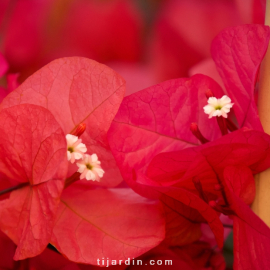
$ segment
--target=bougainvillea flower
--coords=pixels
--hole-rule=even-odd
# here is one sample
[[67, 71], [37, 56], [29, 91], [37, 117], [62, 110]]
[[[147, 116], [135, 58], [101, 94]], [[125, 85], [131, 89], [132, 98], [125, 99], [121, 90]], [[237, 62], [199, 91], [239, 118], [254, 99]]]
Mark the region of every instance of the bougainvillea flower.
[[[199, 144], [198, 139], [190, 132], [190, 123], [195, 122], [200, 124], [201, 131], [205, 137], [211, 140], [216, 138], [221, 137], [221, 132], [216, 121], [207, 117], [202, 108], [206, 104], [207, 100], [204, 93], [210, 88], [218, 96], [222, 96], [222, 89], [211, 79], [202, 75], [196, 75], [188, 79], [181, 79], [168, 81], [141, 91], [124, 98], [124, 99], [108, 133], [108, 137], [112, 151], [118, 163], [120, 169], [125, 180], [136, 192], [147, 197], [158, 198], [171, 207], [175, 207], [174, 211], [201, 222], [208, 220], [211, 225], [213, 230], [218, 234], [219, 244], [222, 245], [223, 233], [223, 227], [214, 210], [208, 207], [208, 204], [203, 201], [191, 192], [180, 188], [170, 187], [163, 187], [158, 192], [148, 188], [144, 185], [146, 169], [153, 157], [163, 151], [172, 151], [195, 146]], [[193, 161], [193, 154], [187, 156]], [[212, 128], [208, 129], [210, 123]]]
[[[88, 153], [96, 153], [101, 163], [105, 173], [100, 182], [83, 180], [68, 187], [60, 198], [60, 194], [57, 194], [56, 198], [60, 204], [56, 217], [51, 242], [58, 250], [71, 260], [84, 263], [97, 264], [97, 259], [105, 256], [121, 258], [138, 256], [157, 245], [164, 239], [165, 229], [163, 210], [158, 201], [148, 200], [139, 196], [129, 189], [117, 189], [111, 190], [95, 188], [95, 183], [104, 187], [113, 187], [122, 181], [121, 177], [107, 142], [107, 131], [124, 95], [125, 88], [123, 79], [111, 69], [94, 61], [83, 58], [76, 57], [56, 60], [43, 68], [29, 78], [17, 89], [6, 97], [1, 106], [0, 113], [8, 110], [12, 111], [16, 106], [38, 106], [51, 112], [55, 117], [65, 134], [78, 134], [87, 148]], [[4, 202], [4, 209], [1, 213], [1, 229], [11, 237], [16, 242], [20, 241], [34, 253], [31, 243], [18, 234], [16, 239], [6, 230], [7, 226], [17, 231], [18, 215], [9, 219], [9, 212], [4, 210], [11, 207], [16, 208], [25, 195], [22, 188], [11, 193], [10, 199]], [[65, 160], [69, 165], [68, 179], [79, 178], [78, 167], [66, 161], [67, 144], [65, 140]], [[37, 207], [34, 213], [34, 220], [42, 214]], [[34, 255], [23, 249], [25, 257]], [[7, 174], [11, 179], [13, 171], [7, 169]], [[42, 206], [48, 202], [44, 199], [40, 204]], [[22, 199], [14, 201], [14, 197], [19, 197]], [[42, 243], [46, 243], [47, 239], [42, 239]], [[30, 234], [31, 230], [24, 230]], [[39, 252], [35, 250], [35, 255]], [[14, 258], [24, 258], [19, 256]]]
[[[62, 128], [65, 134], [71, 134], [81, 122], [86, 123], [86, 130], [80, 138], [86, 146], [88, 153], [96, 153], [99, 159], [102, 163], [102, 167], [106, 173], [99, 185], [110, 187], [118, 185], [122, 180], [119, 170], [111, 153], [106, 137], [106, 133], [114, 116], [117, 111], [125, 92], [124, 81], [118, 74], [111, 69], [94, 61], [83, 58], [76, 57], [72, 58], [65, 58], [53, 61], [30, 77], [19, 87], [5, 98], [0, 107], [0, 109], [5, 108], [19, 104], [33, 104], [45, 107], [52, 113]], [[70, 175], [75, 172], [76, 165], [70, 165]]]
[[[183, 80], [187, 89], [181, 104], [176, 96], [181, 95], [181, 90], [174, 86], [175, 81], [167, 82], [156, 86], [145, 90], [125, 98], [112, 126], [109, 138], [111, 147], [120, 167], [122, 166], [122, 173], [125, 179], [133, 189], [147, 197], [155, 196], [163, 200], [164, 196], [184, 202], [185, 195], [189, 194], [189, 199], [185, 201], [186, 205], [193, 206], [190, 194], [196, 192], [201, 201], [196, 204], [205, 207], [204, 212], [211, 207], [218, 209], [220, 201], [215, 201], [218, 192], [222, 190], [222, 185], [212, 183], [213, 179], [217, 180], [216, 174], [212, 174], [212, 178], [208, 175], [206, 180], [206, 196], [213, 196], [212, 201], [205, 205], [205, 197], [200, 179], [195, 179], [189, 184], [176, 180], [186, 176], [185, 173], [189, 164], [193, 163], [196, 156], [193, 148], [185, 150], [182, 166], [178, 165], [178, 176], [162, 181], [160, 180], [147, 178], [145, 168], [157, 153], [163, 151], [179, 150], [188, 147], [193, 147], [190, 143], [193, 139], [187, 129], [192, 122], [196, 122], [204, 135], [210, 141], [217, 138], [219, 134], [212, 121], [205, 125], [202, 106], [198, 109], [197, 95], [191, 100], [189, 91], [197, 75]], [[254, 100], [254, 87], [258, 68], [267, 48], [269, 39], [269, 28], [264, 26], [248, 25], [224, 30], [215, 40], [212, 47], [212, 53], [226, 88], [227, 93], [215, 86], [208, 87], [218, 97], [227, 94], [235, 104], [232, 112], [236, 117], [239, 127], [247, 126], [258, 130], [262, 130]], [[230, 164], [224, 163], [219, 169], [219, 177], [224, 182], [224, 186], [229, 186], [233, 191], [226, 187], [226, 197], [239, 197], [241, 204], [235, 203], [230, 203], [231, 210], [225, 214], [234, 214], [244, 221], [246, 226], [250, 226], [249, 231], [256, 230], [256, 225], [250, 221], [250, 216], [241, 214], [242, 205], [248, 209], [246, 205], [252, 202], [254, 195], [254, 183], [253, 174], [270, 166], [263, 162], [263, 155], [251, 155], [249, 161], [255, 162], [254, 167], [249, 167], [252, 163], [247, 166], [245, 159], [238, 158], [257, 144], [253, 142], [246, 144], [243, 149], [236, 147], [235, 151], [239, 153], [235, 158], [239, 162], [236, 168], [233, 163], [225, 170], [226, 174], [234, 174], [238, 176], [236, 181], [230, 181], [231, 177], [224, 181], [223, 170]], [[208, 217], [204, 215], [216, 236], [217, 242], [220, 243], [220, 227], [217, 222], [214, 226], [211, 221], [216, 220], [215, 215], [208, 213]], [[220, 158], [231, 149], [229, 141], [227, 147], [214, 151], [213, 156], [216, 162], [221, 161], [217, 153], [221, 153]], [[160, 162], [160, 174], [174, 166], [174, 162]], [[119, 134], [124, 132], [130, 134], [124, 138]], [[205, 163], [199, 162], [196, 166], [203, 163], [202, 168], [210, 166]], [[197, 88], [203, 89], [204, 83], [198, 84]], [[117, 142], [117, 138], [123, 141], [122, 146]], [[263, 142], [258, 147], [265, 150]], [[186, 133], [188, 137], [182, 136], [182, 131]], [[194, 96], [199, 92], [193, 90]], [[173, 193], [173, 188], [177, 188], [178, 190]], [[132, 112], [132, 108], [136, 108], [136, 112]], [[255, 166], [256, 160], [260, 162]], [[209, 188], [214, 189], [209, 193]], [[182, 192], [184, 187], [186, 192]], [[233, 116], [230, 112], [229, 117]], [[263, 164], [260, 168], [259, 163]], [[143, 154], [144, 158], [140, 159]]]
[[[215, 211], [211, 211], [209, 205], [197, 196], [193, 196], [189, 190], [173, 186], [171, 182], [165, 187], [155, 187], [155, 191], [148, 187], [157, 185], [155, 181], [150, 185], [149, 179], [145, 175], [147, 167], [154, 156], [161, 152], [174, 151], [196, 146], [199, 142], [192, 134], [190, 130], [190, 124], [194, 122], [199, 124], [200, 131], [210, 142], [222, 136], [215, 119], [208, 119], [202, 108], [206, 105], [205, 93], [209, 88], [219, 99], [225, 94], [223, 89], [208, 78], [198, 74], [189, 79], [182, 79], [170, 81], [149, 88], [125, 98], [109, 132], [109, 141], [113, 152], [123, 176], [126, 181], [136, 192], [147, 197], [154, 197], [162, 200], [169, 197], [197, 210], [209, 224], [216, 235], [217, 242], [222, 245], [223, 230], [222, 225], [218, 219]], [[248, 77], [250, 84], [246, 85], [250, 94], [252, 90], [252, 82], [255, 82], [257, 69], [265, 53], [269, 39], [269, 28], [262, 26], [244, 26], [227, 30], [227, 35], [230, 40], [228, 49], [241, 47], [243, 55], [247, 58], [251, 55], [252, 59], [245, 71], [239, 70], [244, 78]], [[229, 118], [235, 114], [240, 127], [247, 125], [261, 130], [261, 126], [256, 111], [256, 107], [252, 98], [245, 94], [243, 86], [241, 93], [228, 94], [235, 104], [232, 113]], [[253, 111], [244, 118], [243, 114], [239, 119], [240, 109], [243, 113], [243, 109]], [[246, 47], [248, 36], [258, 37], [257, 44], [251, 40]], [[195, 156], [191, 150], [187, 156], [191, 162]], [[246, 59], [239, 57], [239, 67], [245, 66], [241, 64]], [[255, 54], [249, 54], [248, 49]], [[229, 82], [229, 74], [226, 78]], [[183, 164], [183, 170], [187, 169]]]
[[[189, 79], [184, 79], [169, 81], [149, 88], [125, 98], [117, 115], [112, 126], [112, 134], [110, 140], [112, 148], [117, 152], [117, 148], [121, 148], [116, 141], [118, 135], [126, 145], [130, 145], [130, 156], [136, 157], [138, 154], [134, 152], [142, 148], [149, 155], [145, 155], [137, 165], [145, 168], [152, 158], [166, 147], [167, 152], [174, 148], [177, 142], [178, 145], [177, 149], [181, 149], [199, 144], [195, 137], [193, 137], [190, 131], [190, 124], [194, 122], [199, 123], [199, 127], [203, 135], [210, 141], [220, 137], [220, 132], [216, 124], [214, 119], [208, 119], [202, 109], [207, 103], [205, 97], [205, 93], [209, 88], [218, 99], [226, 94], [230, 97], [234, 105], [233, 109], [240, 128], [244, 126], [254, 129], [262, 130], [253, 96], [253, 91], [258, 67], [265, 53], [270, 37], [270, 32], [268, 27], [260, 25], [247, 25], [226, 29], [217, 37], [213, 44], [212, 53], [215, 54], [214, 60], [228, 72], [223, 75], [227, 93], [219, 86], [209, 79], [199, 75], [194, 76]], [[126, 131], [133, 135], [132, 139], [126, 136], [121, 136], [122, 129]], [[124, 157], [129, 151], [126, 146], [123, 153], [116, 153], [120, 160], [120, 156]], [[234, 65], [234, 53], [241, 52], [237, 60], [238, 65]], [[130, 167], [137, 163], [136, 159], [133, 159], [133, 163], [130, 159]], [[133, 145], [130, 144], [138, 136], [138, 142]], [[159, 144], [159, 150], [153, 151], [154, 148]], [[120, 167], [126, 166], [125, 162], [121, 162]], [[229, 72], [233, 69], [234, 71], [231, 78]], [[142, 140], [140, 136], [145, 137], [147, 133], [147, 139]], [[172, 145], [171, 140], [176, 142]], [[126, 175], [123, 169], [122, 174]], [[176, 138], [172, 140], [169, 138]]]

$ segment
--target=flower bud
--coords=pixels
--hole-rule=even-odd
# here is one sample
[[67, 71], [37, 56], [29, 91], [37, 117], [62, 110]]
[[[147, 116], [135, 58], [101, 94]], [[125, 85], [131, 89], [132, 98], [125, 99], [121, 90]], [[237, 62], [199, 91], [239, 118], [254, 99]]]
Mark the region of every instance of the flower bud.
[[86, 128], [86, 124], [84, 123], [80, 123], [76, 128], [71, 134], [76, 136], [79, 137], [83, 134]]

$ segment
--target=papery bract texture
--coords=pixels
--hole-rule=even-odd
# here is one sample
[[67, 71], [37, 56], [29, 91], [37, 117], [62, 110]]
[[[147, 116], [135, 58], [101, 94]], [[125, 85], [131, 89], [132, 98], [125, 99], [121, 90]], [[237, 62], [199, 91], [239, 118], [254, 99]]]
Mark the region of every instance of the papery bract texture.
[[[165, 186], [171, 186], [185, 188], [197, 194], [197, 190], [192, 180], [195, 177], [200, 180], [207, 197], [209, 196], [208, 200], [213, 200], [210, 195], [218, 195], [220, 191], [215, 190], [215, 184], [222, 184], [225, 176], [227, 180], [227, 184], [235, 195], [241, 198], [245, 203], [249, 204], [253, 201], [255, 193], [253, 174], [257, 173], [266, 169], [270, 164], [270, 153], [269, 149], [270, 141], [270, 137], [262, 132], [254, 131], [239, 130], [210, 143], [194, 148], [187, 149], [180, 151], [162, 153], [156, 156], [149, 165], [147, 172], [147, 176], [158, 185]], [[191, 163], [187, 153], [189, 151], [194, 153], [192, 162]]]
[[228, 96], [234, 101], [234, 111], [240, 127], [247, 126], [245, 127], [262, 130], [255, 103], [254, 102], [254, 91], [258, 68], [263, 58], [269, 43], [270, 35], [270, 30], [268, 26], [258, 25], [246, 25], [225, 29], [213, 40], [211, 52], [219, 73], [227, 90]]
[[0, 111], [0, 131], [1, 135], [0, 148], [0, 171], [7, 176], [14, 185], [24, 183], [28, 186], [12, 192], [9, 199], [0, 202], [0, 224], [1, 230], [5, 233], [18, 245], [15, 256], [15, 260], [34, 256], [42, 252], [50, 240], [54, 220], [67, 171], [66, 146], [65, 136], [60, 126], [50, 112], [39, 106], [26, 104], [12, 107]]
[[[142, 195], [151, 198], [159, 198], [165, 204], [169, 204], [175, 212], [180, 213], [186, 218], [191, 217], [192, 222], [195, 220], [194, 224], [208, 221], [218, 236], [220, 246], [222, 245], [223, 237], [223, 227], [214, 210], [209, 208], [208, 204], [202, 201], [199, 197], [184, 189], [172, 187], [151, 187], [158, 185], [155, 183], [149, 183], [149, 179], [145, 177], [146, 169], [153, 157], [162, 152], [180, 150], [189, 147], [197, 146], [199, 143], [196, 137], [191, 134], [190, 125], [193, 121], [198, 123], [204, 136], [209, 139], [214, 139], [221, 136], [217, 123], [213, 118], [209, 120], [206, 114], [200, 112], [207, 101], [205, 94], [206, 90], [210, 89], [218, 96], [222, 96], [222, 89], [211, 79], [202, 75], [196, 75], [188, 79], [186, 78], [168, 81], [146, 89], [124, 98], [123, 102], [113, 122], [108, 134], [108, 139], [112, 150], [125, 181], [137, 192]], [[191, 152], [190, 163], [193, 159]], [[214, 127], [209, 129], [209, 124]]]
[[[89, 154], [96, 153], [101, 161], [102, 167], [106, 173], [101, 181], [100, 185], [109, 186], [114, 186], [122, 181], [121, 176], [107, 142], [106, 134], [122, 100], [125, 90], [125, 83], [121, 76], [106, 66], [85, 58], [74, 57], [72, 58], [65, 58], [56, 60], [41, 69], [30, 77], [18, 88], [9, 95], [2, 103], [0, 109], [9, 107], [14, 105], [28, 103], [42, 106], [49, 110], [54, 116], [66, 134], [71, 133], [77, 125], [83, 122], [86, 124], [86, 130], [81, 137], [83, 142], [87, 147]], [[70, 171], [71, 174], [75, 171], [74, 166]]]
[[164, 238], [164, 223], [163, 212], [158, 201], [151, 201], [139, 196], [130, 189], [115, 189], [107, 190], [103, 189], [95, 190], [86, 190], [85, 185], [76, 185], [66, 189], [61, 198], [61, 203], [58, 212], [56, 223], [54, 227], [51, 243], [70, 260], [82, 263], [97, 264], [97, 259], [107, 258], [124, 260], [138, 256], [159, 244]]
[[[255, 195], [255, 187], [253, 175], [264, 170], [270, 166], [270, 153], [269, 148], [270, 142], [270, 138], [267, 134], [257, 131], [239, 130], [219, 139], [201, 146], [173, 152], [161, 153], [154, 158], [148, 167], [147, 174], [150, 180], [146, 180], [145, 184], [156, 190], [162, 190], [160, 186], [163, 186], [163, 192], [170, 187], [181, 190], [186, 188], [186, 193], [197, 194], [197, 202], [202, 199], [200, 205], [202, 206], [204, 201], [209, 202], [215, 200], [222, 199], [224, 205], [234, 214], [244, 220], [254, 228], [256, 228], [255, 224], [249, 220], [243, 209], [248, 208], [246, 204], [250, 204], [253, 200]], [[213, 226], [208, 217], [208, 222], [216, 237], [219, 244], [220, 239], [220, 228]], [[197, 189], [193, 182], [193, 179], [199, 179], [202, 186], [203, 197]], [[193, 152], [193, 159], [191, 163], [190, 156], [192, 155], [187, 152]], [[221, 186], [220, 190], [215, 190], [215, 185]], [[210, 211], [210, 205], [206, 204], [206, 210]], [[213, 214], [212, 218], [218, 219], [217, 214]], [[240, 197], [243, 201], [234, 199]]]
[[260, 223], [263, 223], [252, 211], [251, 209], [246, 209], [248, 210], [247, 214], [250, 215], [250, 219], [254, 219], [257, 223], [258, 227], [256, 228], [251, 227], [248, 222], [246, 222], [239, 218], [235, 217], [234, 220], [234, 269], [239, 270], [253, 270], [268, 269], [270, 266], [270, 260], [268, 255], [270, 248], [270, 230], [264, 223], [263, 228]]
[[[129, 96], [125, 97], [109, 131], [108, 137], [111, 148], [123, 175], [128, 178], [132, 177], [132, 169], [144, 171], [152, 158], [160, 152], [177, 150], [198, 145], [199, 143], [195, 136], [190, 132], [190, 123], [197, 122], [204, 136], [210, 140], [222, 136], [215, 119], [208, 119], [207, 115], [203, 113], [199, 113], [207, 102], [205, 95], [205, 91], [210, 89], [217, 95], [222, 95], [222, 90], [217, 83], [208, 77], [201, 75], [192, 76], [194, 77], [167, 81], [138, 92]], [[208, 129], [209, 124], [214, 128]]]

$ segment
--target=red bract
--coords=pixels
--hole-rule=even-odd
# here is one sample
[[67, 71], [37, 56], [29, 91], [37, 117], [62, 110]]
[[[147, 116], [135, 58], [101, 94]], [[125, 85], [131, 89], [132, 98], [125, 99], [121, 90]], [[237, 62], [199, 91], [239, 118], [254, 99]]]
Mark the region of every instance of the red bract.
[[[157, 183], [145, 177], [146, 167], [154, 156], [160, 152], [180, 150], [194, 145], [198, 142], [189, 130], [191, 122], [196, 122], [205, 138], [211, 140], [220, 137], [220, 132], [214, 119], [208, 119], [202, 108], [206, 104], [205, 91], [210, 89], [217, 98], [223, 96], [223, 90], [208, 78], [198, 75], [191, 78], [165, 82], [125, 98], [109, 132], [109, 141], [122, 173], [125, 179], [134, 190], [147, 197], [161, 198], [164, 202], [164, 198], [169, 197], [193, 208], [203, 216], [203, 221], [207, 220], [215, 234], [219, 245], [222, 245], [223, 228], [215, 211], [205, 202], [190, 191], [190, 185], [195, 190], [193, 182], [188, 186], [175, 187], [177, 179], [173, 179], [161, 188]], [[240, 43], [246, 43], [246, 34], [260, 37], [259, 47], [253, 41], [247, 46], [242, 48], [243, 54], [249, 55], [247, 48], [251, 50], [252, 57], [245, 74], [240, 76], [249, 76], [251, 79], [249, 87], [249, 92], [256, 78], [257, 69], [266, 49], [269, 38], [269, 28], [262, 26], [244, 26], [236, 31], [229, 28], [228, 37], [233, 36], [230, 45], [234, 48], [238, 47], [233, 42]], [[237, 121], [242, 102], [244, 109], [254, 111], [249, 114], [244, 124], [241, 116], [239, 123], [241, 128], [246, 122], [252, 127], [260, 129], [253, 99], [243, 94], [234, 94], [232, 100], [236, 104]], [[178, 165], [178, 173], [184, 175], [187, 165], [193, 162], [195, 155], [191, 149], [185, 152], [187, 156], [183, 159], [182, 168]], [[253, 198], [254, 193], [248, 195], [242, 188], [239, 192], [237, 185], [233, 189], [249, 203]], [[249, 190], [248, 186], [252, 185], [252, 181], [245, 182], [245, 190]], [[244, 66], [244, 58], [239, 59]], [[196, 89], [191, 90], [196, 81]], [[233, 119], [233, 113], [230, 113], [229, 118]], [[236, 35], [239, 31], [243, 35]], [[226, 80], [230, 80], [229, 73]], [[227, 60], [222, 59], [221, 63]], [[241, 72], [241, 64], [239, 68]]]
[[97, 259], [101, 259], [105, 257], [123, 260], [137, 256], [145, 252], [160, 243], [164, 236], [164, 221], [162, 216], [159, 212], [159, 206], [152, 201], [142, 198], [130, 189], [94, 190], [87, 190], [85, 185], [78, 186], [74, 185], [65, 190], [61, 198], [61, 202], [58, 213], [58, 217], [55, 225], [51, 242], [60, 252], [65, 254], [70, 260], [83, 263], [97, 264]]
[[[214, 119], [209, 120], [206, 114], [200, 112], [206, 102], [205, 91], [212, 88], [215, 93], [222, 93], [222, 89], [212, 80], [202, 75], [196, 75], [189, 79], [181, 79], [169, 81], [163, 83], [149, 88], [129, 96], [124, 99], [109, 131], [108, 137], [111, 147], [113, 153], [124, 178], [131, 187], [137, 192], [147, 197], [158, 198], [162, 200], [164, 204], [168, 204], [177, 212], [198, 222], [205, 222], [206, 218], [218, 235], [219, 245], [222, 246], [223, 231], [223, 227], [214, 210], [209, 208], [208, 204], [204, 202], [197, 196], [184, 189], [167, 186], [158, 188], [154, 190], [144, 185], [150, 185], [145, 177], [146, 169], [153, 157], [163, 151], [168, 151], [179, 150], [197, 145], [198, 141], [192, 134], [190, 130], [190, 123], [195, 122], [200, 123], [202, 133], [209, 139], [213, 139], [221, 136], [217, 123]], [[208, 124], [212, 125], [214, 129], [208, 129]], [[193, 159], [192, 154], [189, 157], [191, 162]]]
[[[201, 146], [180, 151], [163, 153], [156, 156], [149, 165], [147, 172], [147, 176], [151, 178], [159, 186], [168, 186], [183, 187], [201, 196], [200, 192], [192, 179], [199, 179], [206, 197], [205, 200], [213, 200], [222, 190], [224, 176], [227, 180], [227, 184], [230, 188], [237, 196], [242, 197], [246, 203], [250, 203], [253, 199], [255, 192], [254, 181], [251, 181], [252, 175], [264, 170], [269, 166], [270, 158], [270, 153], [268, 149], [270, 141], [269, 135], [256, 131], [249, 131], [239, 130], [210, 143]], [[191, 161], [187, 153], [193, 151], [193, 157]], [[221, 185], [221, 189], [215, 188], [215, 184]], [[238, 182], [233, 180], [238, 174]], [[235, 176], [231, 179], [231, 175]]]
[[[270, 137], [263, 133], [252, 131], [244, 131], [240, 130], [223, 137], [220, 139], [202, 146], [175, 152], [162, 153], [155, 157], [149, 166], [147, 175], [152, 181], [147, 184], [166, 187], [170, 186], [184, 188], [196, 194], [203, 200], [216, 210], [228, 214], [234, 214], [239, 215], [242, 219], [242, 214], [237, 203], [230, 203], [226, 196], [239, 196], [245, 203], [249, 204], [253, 201], [255, 193], [255, 188], [252, 174], [255, 174], [268, 168], [270, 164], [270, 153], [268, 149], [270, 141]], [[219, 200], [217, 205], [212, 205], [211, 201]], [[191, 162], [189, 152], [193, 152], [193, 158]], [[223, 186], [229, 186], [231, 191], [227, 187], [225, 191]], [[201, 187], [197, 187], [200, 182]], [[248, 221], [246, 216], [244, 220]], [[215, 188], [218, 184], [219, 188]], [[162, 190], [159, 186], [158, 190]]]
[[245, 127], [262, 130], [255, 103], [254, 102], [254, 90], [258, 68], [266, 51], [270, 37], [270, 31], [268, 26], [258, 25], [246, 25], [233, 28], [230, 28], [221, 32], [215, 39], [212, 44], [212, 55], [219, 73], [222, 78], [228, 94], [234, 103], [234, 109], [237, 120], [240, 127], [247, 126]]
[[[246, 208], [246, 213], [249, 217], [248, 223], [239, 218], [234, 218], [234, 269], [238, 270], [251, 269], [268, 269], [270, 264], [268, 255], [269, 253], [270, 246], [269, 242], [270, 238], [270, 231], [268, 227], [264, 224], [260, 218], [256, 215], [248, 208]], [[249, 226], [252, 219], [256, 226], [255, 227]]]
[[[47, 108], [54, 116], [62, 128], [65, 134], [71, 133], [77, 125], [83, 122], [86, 124], [86, 131], [81, 137], [89, 152], [96, 153], [102, 162], [102, 166], [106, 173], [101, 181], [101, 185], [106, 186], [114, 186], [120, 183], [122, 179], [113, 157], [111, 153], [107, 142], [106, 133], [125, 93], [124, 80], [115, 72], [109, 68], [92, 60], [84, 58], [74, 57], [55, 60], [31, 76], [18, 88], [3, 101], [0, 108], [6, 108], [14, 105], [27, 103], [34, 104]], [[74, 173], [76, 166], [69, 169]]]
[[[68, 187], [60, 199], [61, 201], [51, 241], [66, 257], [77, 262], [97, 264], [97, 258], [117, 256], [115, 259], [137, 256], [159, 244], [164, 238], [164, 220], [162, 208], [157, 201], [148, 201], [135, 194], [130, 190], [123, 189], [107, 190], [94, 188], [95, 182], [83, 182]], [[54, 61], [30, 77], [17, 89], [6, 98], [1, 105], [2, 111], [14, 109], [13, 104], [28, 103], [37, 104], [46, 108], [55, 116], [65, 133], [72, 133], [81, 122], [85, 123], [86, 129], [81, 138], [86, 145], [89, 153], [96, 153], [105, 172], [104, 177], [100, 180], [100, 185], [107, 186], [115, 186], [122, 180], [107, 142], [107, 131], [124, 95], [125, 88], [123, 79], [111, 69], [94, 61], [83, 58], [65, 58]], [[76, 172], [76, 166], [69, 166], [69, 174]], [[34, 105], [25, 104], [26, 107]]]
[[0, 111], [0, 125], [1, 139], [0, 146], [1, 150], [0, 159], [0, 171], [8, 177], [14, 185], [24, 183], [28, 185], [11, 193], [10, 198], [1, 202], [0, 209], [0, 223], [1, 229], [18, 245], [14, 259], [21, 259], [34, 256], [38, 254], [45, 248], [49, 241], [51, 236], [54, 219], [67, 170], [66, 153], [66, 142], [64, 134], [61, 128], [49, 111], [39, 106], [31, 105], [21, 105], [6, 109]]
[[[251, 269], [269, 269], [270, 263], [267, 255], [269, 250], [270, 230], [268, 226], [255, 214], [252, 211], [247, 205], [232, 192], [229, 188], [225, 186], [228, 195], [227, 197], [232, 209], [233, 209], [237, 215], [234, 219], [234, 229], [233, 227], [234, 235], [234, 269], [238, 270]], [[230, 181], [237, 181], [239, 177], [239, 174], [230, 173], [229, 176], [224, 173], [224, 177], [226, 182], [230, 176]]]

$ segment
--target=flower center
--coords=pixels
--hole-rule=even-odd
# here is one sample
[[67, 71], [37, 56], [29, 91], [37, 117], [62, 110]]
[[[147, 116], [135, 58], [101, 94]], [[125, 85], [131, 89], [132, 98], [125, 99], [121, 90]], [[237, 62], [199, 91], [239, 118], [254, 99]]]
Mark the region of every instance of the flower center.
[[73, 151], [75, 150], [71, 147], [68, 147], [68, 151], [71, 153], [75, 152]]
[[94, 167], [90, 164], [86, 164], [86, 166], [88, 170], [92, 170], [93, 168]]
[[215, 105], [215, 110], [221, 110], [222, 108], [222, 106], [218, 105], [216, 107]]

